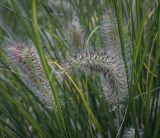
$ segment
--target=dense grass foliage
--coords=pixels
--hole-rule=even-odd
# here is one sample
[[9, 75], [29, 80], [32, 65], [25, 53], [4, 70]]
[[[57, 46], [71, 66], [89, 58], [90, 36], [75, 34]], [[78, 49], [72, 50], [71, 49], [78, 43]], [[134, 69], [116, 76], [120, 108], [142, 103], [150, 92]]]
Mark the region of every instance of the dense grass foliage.
[[0, 137], [13, 138], [21, 137], [62, 138], [70, 137], [73, 138], [113, 138], [117, 137], [128, 138], [136, 137], [139, 138], [155, 138], [160, 137], [160, 99], [159, 95], [160, 89], [160, 0], [0, 0]]

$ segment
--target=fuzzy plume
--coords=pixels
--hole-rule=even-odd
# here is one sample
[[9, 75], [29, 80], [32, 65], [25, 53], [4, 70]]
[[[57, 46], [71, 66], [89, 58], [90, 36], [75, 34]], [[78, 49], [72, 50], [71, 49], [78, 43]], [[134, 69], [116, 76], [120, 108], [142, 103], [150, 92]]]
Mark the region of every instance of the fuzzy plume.
[[64, 65], [65, 72], [67, 72], [79, 69], [80, 70], [86, 71], [87, 70], [90, 72], [95, 72], [98, 74], [103, 74], [104, 78], [102, 82], [103, 82], [103, 88], [104, 94], [108, 103], [113, 104], [115, 104], [123, 102], [125, 98], [127, 98], [128, 93], [128, 89], [126, 76], [125, 71], [124, 64], [117, 56], [114, 52], [115, 51], [108, 50], [104, 50], [100, 52], [93, 52], [95, 51], [89, 52], [83, 51], [78, 53], [71, 57], [68, 57], [68, 61], [67, 64]]
[[7, 52], [12, 63], [13, 61], [13, 66], [15, 66], [16, 65], [22, 74], [22, 79], [28, 88], [30, 88], [35, 96], [43, 103], [46, 107], [51, 108], [51, 103], [54, 98], [49, 84], [48, 79], [47, 79], [43, 69], [42, 64], [40, 60], [39, 56], [35, 48], [22, 43], [17, 43], [16, 45], [11, 47], [7, 49]]
[[125, 128], [124, 133], [122, 137], [123, 138], [135, 138], [135, 128], [131, 127], [129, 128]]
[[124, 130], [122, 137], [123, 138], [135, 138], [137, 134], [138, 136], [139, 135], [140, 138], [144, 138], [144, 129], [142, 128], [138, 130], [138, 134], [136, 132], [134, 127], [130, 126], [131, 127], [126, 127]]
[[[111, 11], [107, 11], [102, 20], [101, 27], [101, 33], [105, 47], [108, 50], [114, 50], [114, 52], [123, 62], [123, 57], [122, 53], [121, 44], [119, 33], [117, 20], [116, 18]], [[130, 76], [131, 74], [132, 63], [131, 60], [132, 46], [131, 40], [129, 36], [129, 31], [127, 27], [125, 28], [123, 28], [123, 34], [122, 38], [124, 43], [124, 54], [127, 64], [126, 62], [128, 73], [127, 75]]]
[[[105, 96], [108, 103], [112, 105], [116, 105], [125, 101], [128, 97], [128, 85], [125, 65], [123, 59], [121, 45], [118, 27], [116, 18], [109, 12], [106, 13], [104, 17], [103, 16], [102, 23], [100, 29], [101, 34], [103, 43], [105, 48], [98, 51], [94, 51], [89, 49], [86, 50], [81, 50], [78, 48], [72, 52], [71, 51], [69, 55], [67, 55], [67, 61], [64, 65], [64, 72], [67, 72], [72, 71], [72, 72], [80, 70], [85, 71], [89, 71], [89, 73], [93, 73], [94, 72], [98, 74], [103, 74], [101, 78], [102, 80], [103, 92]], [[71, 30], [72, 29], [74, 28], [74, 34], [73, 31], [67, 31], [73, 34], [71, 35], [78, 37], [78, 39], [80, 39], [82, 34], [83, 34], [81, 30], [76, 26], [72, 26]], [[69, 40], [71, 49], [76, 46], [80, 45], [82, 49], [82, 45], [81, 41], [77, 41], [75, 38], [71, 38], [67, 40]], [[124, 46], [126, 50], [130, 49], [130, 41], [126, 35], [124, 35]], [[130, 57], [131, 52], [125, 51], [126, 56], [127, 60], [127, 68], [131, 69], [130, 68]], [[72, 43], [75, 41], [77, 43]], [[75, 34], [76, 31], [76, 36]]]
[[107, 49], [112, 50], [116, 50], [116, 51], [118, 55], [119, 56], [121, 57], [122, 56], [121, 45], [120, 40], [118, 27], [117, 23], [117, 19], [111, 14], [113, 13], [108, 11], [104, 16], [102, 20], [102, 21], [100, 29], [101, 29], [101, 33], [106, 50]]
[[84, 44], [84, 40], [85, 42], [84, 38], [85, 36], [81, 26], [77, 18], [73, 19], [70, 23], [69, 21], [68, 23], [65, 30], [66, 30], [66, 40], [68, 44], [71, 51], [75, 51], [75, 49], [78, 50], [82, 49], [82, 48]]

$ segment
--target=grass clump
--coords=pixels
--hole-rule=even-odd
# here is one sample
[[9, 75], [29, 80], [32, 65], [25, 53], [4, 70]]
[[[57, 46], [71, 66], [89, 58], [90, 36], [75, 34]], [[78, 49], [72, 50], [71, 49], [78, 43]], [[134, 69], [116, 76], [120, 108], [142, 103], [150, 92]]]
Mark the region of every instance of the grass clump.
[[[129, 137], [151, 137], [155, 138], [160, 136], [160, 127], [159, 122], [160, 114], [159, 105], [160, 71], [159, 67], [160, 61], [160, 4], [158, 0], [128, 0], [124, 1], [108, 0], [102, 0], [98, 1], [92, 0], [58, 0], [54, 1], [48, 0], [20, 0], [1, 0], [0, 3], [0, 101], [0, 137], [63, 137], [77, 137], [82, 138], [87, 137], [118, 137], [124, 138]], [[33, 41], [26, 44], [26, 40]]]

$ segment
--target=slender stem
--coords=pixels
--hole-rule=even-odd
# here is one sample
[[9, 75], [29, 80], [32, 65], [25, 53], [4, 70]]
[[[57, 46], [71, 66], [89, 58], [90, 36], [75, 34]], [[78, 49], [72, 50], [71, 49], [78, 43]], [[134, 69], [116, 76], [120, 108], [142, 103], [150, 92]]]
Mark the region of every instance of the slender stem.
[[[47, 78], [49, 80], [50, 76], [50, 73], [46, 59], [44, 55], [44, 52], [43, 52], [41, 40], [38, 29], [37, 15], [36, 8], [36, 0], [33, 0], [32, 3], [32, 12], [33, 24], [33, 28], [35, 39], [35, 45], [39, 54], [40, 58], [42, 62], [43, 67]], [[52, 80], [50, 80], [49, 82], [54, 96], [55, 101], [57, 105], [57, 107], [59, 111], [60, 119], [62, 123], [63, 128], [65, 133], [65, 136], [67, 136], [67, 132], [64, 120], [62, 109], [59, 101], [58, 96], [55, 85], [54, 84]]]

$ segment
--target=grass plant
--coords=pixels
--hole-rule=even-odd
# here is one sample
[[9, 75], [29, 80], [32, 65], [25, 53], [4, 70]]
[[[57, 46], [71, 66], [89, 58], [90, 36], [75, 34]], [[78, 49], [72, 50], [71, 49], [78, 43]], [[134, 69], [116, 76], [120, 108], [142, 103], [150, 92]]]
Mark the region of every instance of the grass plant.
[[62, 138], [129, 138], [135, 137], [138, 138], [155, 138], [160, 137], [160, 100], [159, 96], [160, 88], [160, 0], [66, 0], [0, 0], [0, 137], [15, 138], [19, 137]]

